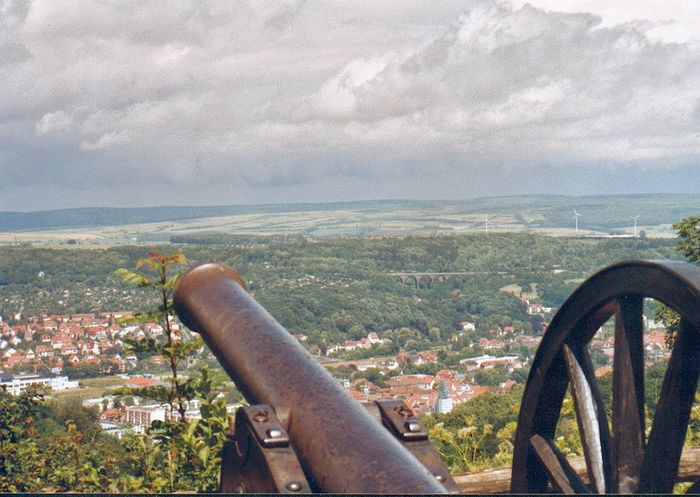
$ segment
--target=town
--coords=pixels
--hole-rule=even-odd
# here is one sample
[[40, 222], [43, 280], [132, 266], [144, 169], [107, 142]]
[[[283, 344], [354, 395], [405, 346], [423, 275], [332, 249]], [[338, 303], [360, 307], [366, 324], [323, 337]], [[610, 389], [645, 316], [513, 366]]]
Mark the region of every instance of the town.
[[[488, 337], [478, 336], [475, 322], [462, 321], [458, 332], [450, 334], [447, 342], [427, 350], [414, 351], [402, 350], [393, 355], [379, 354], [390, 340], [373, 331], [362, 338], [328, 345], [318, 358], [358, 402], [401, 397], [417, 414], [448, 413], [456, 406], [487, 392], [505, 393], [525, 380], [531, 357], [540, 341], [541, 335], [528, 335], [512, 325], [488, 329]], [[49, 395], [84, 388], [81, 378], [107, 376], [118, 379], [118, 384], [129, 387], [148, 387], [167, 384], [165, 362], [162, 356], [141, 357], [125, 351], [124, 340], [131, 339], [157, 338], [163, 334], [163, 327], [156, 322], [134, 323], [132, 312], [112, 312], [71, 314], [50, 314], [28, 317], [25, 324], [10, 325], [0, 320], [0, 355], [2, 370], [0, 386], [16, 396], [36, 383], [49, 389]], [[100, 411], [101, 426], [106, 432], [121, 436], [128, 431], [144, 432], [156, 420], [166, 421], [172, 415], [167, 407], [137, 398], [120, 399], [106, 391], [101, 396], [81, 398], [84, 406], [93, 406]], [[661, 325], [645, 318], [644, 344], [648, 361], [657, 362], [668, 357], [667, 336]], [[591, 352], [597, 365], [596, 376], [603, 376], [611, 371], [613, 355], [613, 333], [603, 331], [591, 343]], [[529, 315], [549, 319], [554, 310], [520, 298]], [[199, 419], [199, 401], [191, 400], [187, 407], [187, 419]], [[365, 351], [370, 357], [357, 359], [344, 357]], [[303, 346], [307, 339], [306, 335], [297, 332], [294, 336]], [[171, 325], [174, 330], [186, 332], [174, 318]], [[226, 406], [233, 413], [240, 403], [232, 402]], [[488, 373], [500, 371], [500, 382]], [[542, 330], [548, 323], [543, 320]]]

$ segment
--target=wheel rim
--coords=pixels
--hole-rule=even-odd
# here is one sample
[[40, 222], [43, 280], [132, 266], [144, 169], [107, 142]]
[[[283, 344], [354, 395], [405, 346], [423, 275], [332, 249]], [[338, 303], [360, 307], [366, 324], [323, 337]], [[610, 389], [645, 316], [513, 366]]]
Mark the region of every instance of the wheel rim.
[[[557, 491], [567, 493], [589, 492], [602, 493], [669, 493], [673, 488], [700, 371], [700, 268], [691, 264], [669, 261], [633, 261], [613, 265], [598, 272], [581, 285], [564, 304], [552, 321], [535, 356], [522, 401], [515, 441], [511, 488], [513, 492], [545, 492], [550, 481]], [[663, 302], [681, 315], [681, 326], [673, 347], [649, 437], [645, 437], [644, 398], [644, 360], [642, 307], [645, 296]], [[597, 330], [611, 317], [615, 317], [615, 341], [613, 374], [612, 429], [611, 433], [587, 346]], [[586, 487], [552, 442], [564, 397], [570, 383], [590, 484]]]

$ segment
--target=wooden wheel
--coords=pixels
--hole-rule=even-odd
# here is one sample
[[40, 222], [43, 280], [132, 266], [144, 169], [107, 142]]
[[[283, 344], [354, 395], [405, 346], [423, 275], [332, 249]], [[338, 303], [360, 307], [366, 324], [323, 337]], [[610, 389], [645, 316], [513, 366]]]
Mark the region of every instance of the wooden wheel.
[[[634, 261], [616, 264], [601, 270], [581, 285], [563, 305], [552, 321], [534, 358], [522, 401], [515, 441], [511, 486], [513, 493], [546, 493], [549, 482], [556, 491], [567, 493], [670, 493], [675, 483], [687, 427], [700, 373], [700, 268], [687, 263], [668, 261]], [[644, 394], [643, 300], [646, 296], [655, 299], [676, 310], [681, 316], [680, 330], [674, 343], [650, 432], [645, 436]], [[590, 483], [586, 486], [552, 442], [564, 397], [570, 385]], [[587, 346], [598, 329], [613, 315], [615, 322], [611, 423], [607, 418]]]

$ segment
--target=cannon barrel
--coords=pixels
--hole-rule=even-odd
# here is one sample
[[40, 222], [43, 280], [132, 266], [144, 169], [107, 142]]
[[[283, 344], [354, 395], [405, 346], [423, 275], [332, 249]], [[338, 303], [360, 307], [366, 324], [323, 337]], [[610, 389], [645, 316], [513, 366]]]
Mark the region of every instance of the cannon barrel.
[[337, 493], [405, 494], [410, 493], [447, 493], [445, 489], [428, 470], [355, 400], [340, 385], [270, 314], [247, 293], [242, 280], [235, 271], [226, 266], [210, 263], [191, 268], [182, 276], [174, 291], [174, 307], [181, 321], [191, 329], [201, 334], [223, 367], [250, 403], [262, 403], [289, 410], [289, 437], [306, 475], [314, 491]]

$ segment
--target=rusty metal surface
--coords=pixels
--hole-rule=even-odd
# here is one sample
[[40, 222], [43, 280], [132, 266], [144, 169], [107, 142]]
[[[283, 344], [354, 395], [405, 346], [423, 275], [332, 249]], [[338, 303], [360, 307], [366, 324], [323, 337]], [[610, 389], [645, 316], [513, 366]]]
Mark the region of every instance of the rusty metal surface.
[[205, 264], [190, 270], [182, 276], [174, 291], [175, 310], [185, 325], [201, 334], [222, 365], [250, 403], [268, 404], [289, 409], [289, 433], [292, 445], [303, 467], [312, 490], [318, 492], [377, 494], [382, 493], [445, 493], [446, 489], [422, 464], [363, 409], [313, 357], [242, 288], [240, 277], [230, 268], [216, 264]]
[[384, 423], [387, 428], [394, 433], [396, 437], [403, 441], [419, 441], [428, 439], [428, 432], [411, 409], [400, 399], [388, 399], [376, 402], [379, 409]]
[[[600, 491], [602, 469], [606, 486], [604, 491], [665, 493], [670, 492], [677, 477], [683, 442], [700, 370], [700, 268], [691, 264], [673, 261], [631, 261], [612, 265], [598, 272], [581, 285], [564, 304], [552, 321], [535, 355], [521, 405], [515, 442], [511, 487], [512, 492], [544, 492], [552, 478], [552, 466], [548, 469], [541, 459], [543, 444], [538, 442], [539, 451], [532, 443], [533, 439], [550, 443], [553, 439], [563, 399], [570, 377], [576, 407], [579, 420], [586, 460], [597, 467], [588, 469], [589, 475], [595, 474], [595, 490]], [[643, 350], [641, 341], [642, 297], [649, 297], [665, 303], [680, 314], [682, 326], [673, 348], [650, 433], [645, 437], [644, 420]], [[613, 414], [611, 435], [607, 435], [607, 418], [586, 346], [600, 326], [615, 316], [615, 362], [613, 366]]]
[[308, 494], [312, 491], [290, 442], [289, 436], [271, 406], [267, 405], [243, 406], [237, 411], [234, 431], [225, 444], [222, 462], [221, 484], [220, 489], [222, 493], [263, 493]]
[[370, 402], [362, 403], [375, 420], [380, 423], [395, 437], [423, 464], [450, 493], [459, 493], [459, 489], [448, 469], [435, 447], [428, 439], [428, 432], [412, 410], [408, 407], [402, 399], [383, 399]]

